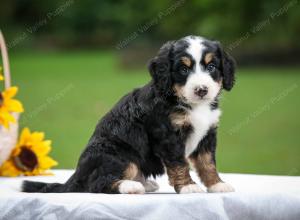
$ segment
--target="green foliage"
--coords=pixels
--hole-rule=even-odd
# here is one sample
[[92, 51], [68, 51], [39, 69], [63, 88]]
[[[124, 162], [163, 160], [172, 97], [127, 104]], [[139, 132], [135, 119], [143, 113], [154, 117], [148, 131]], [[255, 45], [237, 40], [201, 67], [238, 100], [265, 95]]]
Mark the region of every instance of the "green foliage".
[[70, 3], [58, 15], [48, 20], [47, 24], [39, 28], [32, 36], [45, 42], [45, 36], [51, 36], [51, 42], [59, 41], [70, 46], [77, 46], [85, 40], [85, 45], [113, 46], [136, 32], [142, 26], [152, 23], [148, 30], [140, 34], [137, 41], [164, 41], [168, 39], [172, 39], [189, 34], [198, 34], [221, 40], [227, 43], [231, 43], [238, 39], [264, 21], [269, 20], [259, 31], [243, 44], [247, 46], [260, 46], [262, 41], [266, 47], [282, 46], [287, 47], [300, 47], [298, 39], [300, 32], [299, 19], [300, 21], [299, 4], [297, 0], [279, 0], [275, 1], [271, 0], [260, 1], [258, 0], [246, 1], [234, 0], [230, 1], [224, 0], [169, 0], [163, 1], [159, 0], [147, 1], [127, 0], [129, 1], [113, 0], [102, 1], [94, 0], [87, 0], [83, 1], [75, 0], [57, 0], [41, 2], [36, 0], [2, 0], [0, 11], [0, 26], [6, 33], [10, 32], [12, 38], [24, 31], [46, 17], [48, 13], [56, 10], [67, 3]]

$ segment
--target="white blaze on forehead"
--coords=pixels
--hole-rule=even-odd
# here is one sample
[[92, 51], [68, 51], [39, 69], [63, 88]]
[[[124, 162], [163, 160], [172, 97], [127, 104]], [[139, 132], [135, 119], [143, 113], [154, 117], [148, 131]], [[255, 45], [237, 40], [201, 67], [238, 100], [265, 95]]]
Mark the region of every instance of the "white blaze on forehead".
[[200, 62], [203, 55], [203, 50], [204, 52], [205, 47], [202, 43], [204, 42], [204, 39], [200, 37], [187, 37], [186, 39], [189, 44], [189, 47], [187, 48], [187, 52], [192, 56], [195, 61], [196, 67], [195, 72], [199, 71], [200, 70], [196, 69], [200, 67]]

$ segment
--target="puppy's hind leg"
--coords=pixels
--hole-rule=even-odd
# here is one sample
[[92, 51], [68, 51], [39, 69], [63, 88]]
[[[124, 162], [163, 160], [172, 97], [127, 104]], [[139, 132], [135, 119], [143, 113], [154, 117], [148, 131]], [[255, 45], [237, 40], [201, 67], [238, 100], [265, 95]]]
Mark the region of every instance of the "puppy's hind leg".
[[114, 155], [103, 153], [99, 153], [95, 152], [85, 152], [83, 156], [81, 157], [76, 171], [66, 184], [69, 186], [67, 192], [78, 192], [105, 193], [119, 193], [119, 189], [114, 186], [123, 179], [124, 175], [124, 171], [127, 168], [128, 162], [121, 160]]
[[145, 192], [146, 191], [144, 186], [140, 180], [140, 175], [139, 171], [137, 167], [134, 163], [129, 163], [127, 167], [123, 173], [123, 179], [116, 182], [112, 185], [112, 189], [117, 191], [122, 194], [144, 194]]

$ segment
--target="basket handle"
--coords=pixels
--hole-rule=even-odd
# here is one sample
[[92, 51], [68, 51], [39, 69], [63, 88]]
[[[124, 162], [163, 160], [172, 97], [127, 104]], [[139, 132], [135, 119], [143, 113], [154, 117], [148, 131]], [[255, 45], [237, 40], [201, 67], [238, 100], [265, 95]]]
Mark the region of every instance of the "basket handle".
[[3, 63], [3, 70], [4, 74], [5, 86], [6, 89], [10, 87], [11, 87], [11, 79], [10, 70], [8, 54], [6, 45], [4, 37], [1, 30], [0, 31], [0, 44], [1, 52]]

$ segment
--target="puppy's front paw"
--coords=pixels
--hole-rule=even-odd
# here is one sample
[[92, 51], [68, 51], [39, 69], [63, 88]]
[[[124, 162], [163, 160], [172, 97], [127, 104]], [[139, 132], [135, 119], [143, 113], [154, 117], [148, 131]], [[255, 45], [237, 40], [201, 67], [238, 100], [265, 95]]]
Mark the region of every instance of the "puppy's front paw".
[[143, 185], [140, 182], [128, 180], [123, 180], [121, 184], [119, 186], [119, 192], [122, 194], [143, 194], [145, 193], [145, 189]]
[[209, 187], [207, 190], [209, 193], [218, 193], [229, 192], [233, 192], [235, 191], [233, 187], [230, 184], [222, 182], [219, 182]]
[[182, 187], [179, 193], [181, 194], [194, 193], [204, 193], [204, 192], [201, 188], [201, 187], [196, 184], [188, 184], [190, 185], [186, 185]]

